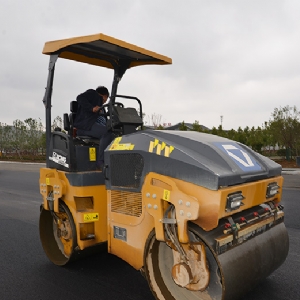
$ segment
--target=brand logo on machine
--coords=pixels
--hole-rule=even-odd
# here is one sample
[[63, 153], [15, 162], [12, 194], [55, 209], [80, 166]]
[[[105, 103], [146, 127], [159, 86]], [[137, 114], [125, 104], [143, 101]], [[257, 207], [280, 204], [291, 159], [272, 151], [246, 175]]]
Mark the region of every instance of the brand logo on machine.
[[[222, 145], [224, 149], [225, 149], [229, 156], [230, 156], [240, 163], [241, 164], [246, 167], [253, 167], [254, 165], [254, 164], [250, 157], [246, 152], [241, 149], [238, 149], [236, 146], [232, 145]], [[237, 155], [233, 153], [235, 152], [232, 150], [239, 150], [241, 158]]]
[[69, 164], [66, 163], [66, 157], [63, 156], [53, 151], [52, 157], [49, 157], [49, 159], [56, 163], [61, 165], [67, 168], [69, 167]]
[[237, 144], [233, 143], [225, 143], [227, 144], [221, 143], [215, 143], [215, 145], [228, 155], [231, 159], [233, 161], [244, 171], [257, 171], [261, 170], [261, 166], [257, 163], [255, 159], [241, 147]]

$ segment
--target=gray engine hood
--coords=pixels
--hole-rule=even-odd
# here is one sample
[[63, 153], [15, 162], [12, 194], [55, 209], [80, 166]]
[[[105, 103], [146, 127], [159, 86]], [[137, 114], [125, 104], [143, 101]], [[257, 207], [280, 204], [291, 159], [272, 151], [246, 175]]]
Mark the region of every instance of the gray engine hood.
[[187, 181], [214, 190], [216, 190], [222, 186], [230, 186], [272, 177], [277, 176], [281, 174], [281, 166], [273, 161], [255, 152], [246, 146], [228, 139], [213, 135], [190, 131], [159, 131], [148, 130], [142, 131], [122, 137], [121, 143], [135, 145], [131, 151], [109, 151], [115, 154], [127, 152], [134, 153], [139, 153], [143, 156], [144, 164], [144, 174], [154, 172]]

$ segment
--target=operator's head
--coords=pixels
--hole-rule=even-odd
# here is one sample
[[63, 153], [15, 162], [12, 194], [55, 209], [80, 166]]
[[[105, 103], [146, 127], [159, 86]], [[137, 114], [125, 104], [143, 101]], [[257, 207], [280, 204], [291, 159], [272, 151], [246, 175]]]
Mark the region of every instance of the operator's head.
[[100, 95], [102, 96], [103, 100], [103, 105], [106, 102], [109, 96], [109, 92], [107, 88], [103, 86], [100, 86], [96, 88], [96, 92]]

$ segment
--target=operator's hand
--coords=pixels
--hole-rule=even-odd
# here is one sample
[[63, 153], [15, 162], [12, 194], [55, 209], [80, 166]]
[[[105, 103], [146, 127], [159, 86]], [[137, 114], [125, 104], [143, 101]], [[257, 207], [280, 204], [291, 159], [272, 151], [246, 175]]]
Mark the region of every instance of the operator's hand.
[[101, 106], [95, 106], [92, 111], [95, 113], [99, 111], [100, 107]]

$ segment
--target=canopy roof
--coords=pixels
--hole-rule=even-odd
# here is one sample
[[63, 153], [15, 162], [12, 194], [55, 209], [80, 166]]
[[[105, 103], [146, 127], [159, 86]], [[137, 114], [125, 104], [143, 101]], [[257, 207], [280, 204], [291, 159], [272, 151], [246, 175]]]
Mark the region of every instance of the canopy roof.
[[118, 66], [126, 64], [126, 68], [130, 68], [136, 66], [151, 64], [156, 64], [160, 65], [173, 63], [171, 58], [170, 58], [128, 43], [100, 33], [99, 34], [77, 37], [61, 40], [45, 42], [43, 53], [49, 55], [54, 54], [58, 54], [59, 57], [98, 66], [114, 69]]

